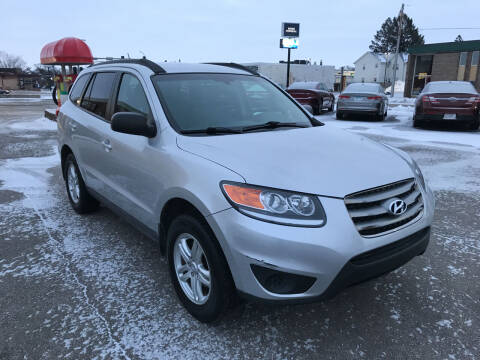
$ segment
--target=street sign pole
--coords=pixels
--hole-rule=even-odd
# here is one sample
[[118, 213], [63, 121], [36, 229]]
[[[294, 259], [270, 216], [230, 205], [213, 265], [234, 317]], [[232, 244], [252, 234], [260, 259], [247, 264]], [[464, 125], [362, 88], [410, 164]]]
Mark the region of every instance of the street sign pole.
[[289, 86], [290, 69], [290, 60], [291, 50], [292, 49], [288, 48], [288, 52], [287, 65], [287, 71], [286, 88], [290, 87]]

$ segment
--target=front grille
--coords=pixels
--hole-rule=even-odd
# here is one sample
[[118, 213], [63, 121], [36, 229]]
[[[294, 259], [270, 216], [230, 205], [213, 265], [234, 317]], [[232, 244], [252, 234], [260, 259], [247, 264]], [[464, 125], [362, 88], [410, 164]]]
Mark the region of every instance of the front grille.
[[[410, 222], [423, 214], [423, 208], [424, 208], [422, 195], [414, 179], [413, 178], [348, 195], [345, 198], [345, 203], [348, 211], [357, 229], [362, 236], [375, 236], [395, 229]], [[388, 210], [388, 204], [394, 199], [401, 199], [406, 203], [407, 207], [406, 211], [400, 215], [393, 215]]]

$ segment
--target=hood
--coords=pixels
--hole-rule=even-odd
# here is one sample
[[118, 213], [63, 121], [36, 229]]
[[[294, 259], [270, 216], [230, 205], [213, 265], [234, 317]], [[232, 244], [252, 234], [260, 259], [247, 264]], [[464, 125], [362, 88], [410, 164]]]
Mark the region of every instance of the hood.
[[414, 177], [412, 170], [405, 160], [384, 145], [355, 134], [326, 125], [311, 128], [268, 131], [234, 135], [197, 137], [179, 136], [177, 142], [181, 149], [213, 161], [238, 173], [250, 184], [327, 196], [340, 197], [359, 191]]

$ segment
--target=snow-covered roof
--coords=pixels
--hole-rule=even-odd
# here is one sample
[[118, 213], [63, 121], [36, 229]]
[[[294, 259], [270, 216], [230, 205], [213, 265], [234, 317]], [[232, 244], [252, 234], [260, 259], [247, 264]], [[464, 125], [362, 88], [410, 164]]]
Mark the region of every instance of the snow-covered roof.
[[[353, 63], [355, 64], [361, 60], [361, 59], [367, 55], [370, 55], [374, 57], [381, 63], [386, 63], [386, 58], [387, 58], [386, 54], [382, 53], [377, 53], [370, 51], [366, 52]], [[405, 64], [408, 60], [408, 53], [400, 53], [401, 58]], [[390, 53], [392, 54], [388, 54], [388, 58], [389, 60], [394, 58], [394, 54]]]

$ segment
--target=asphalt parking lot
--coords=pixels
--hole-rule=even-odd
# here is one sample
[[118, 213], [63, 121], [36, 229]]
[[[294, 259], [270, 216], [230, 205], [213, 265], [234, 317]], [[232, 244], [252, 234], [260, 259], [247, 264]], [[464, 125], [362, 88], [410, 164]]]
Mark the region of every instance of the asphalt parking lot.
[[459, 131], [451, 128], [413, 129], [411, 122], [412, 108], [409, 103], [394, 103], [384, 123], [334, 119], [334, 113], [317, 116], [329, 126], [336, 126], [403, 149], [415, 158], [435, 192], [436, 210], [431, 241], [426, 253], [394, 272], [374, 280], [348, 289], [333, 299], [325, 302], [299, 306], [242, 305], [216, 326], [202, 324], [193, 319], [178, 302], [170, 283], [166, 264], [156, 245], [106, 208], [84, 217], [75, 214], [69, 205], [60, 172], [56, 143], [55, 123], [42, 119], [43, 109], [53, 107], [49, 100], [38, 100], [0, 103], [0, 359], [191, 359], [359, 359], [475, 359], [480, 355], [480, 132]]

